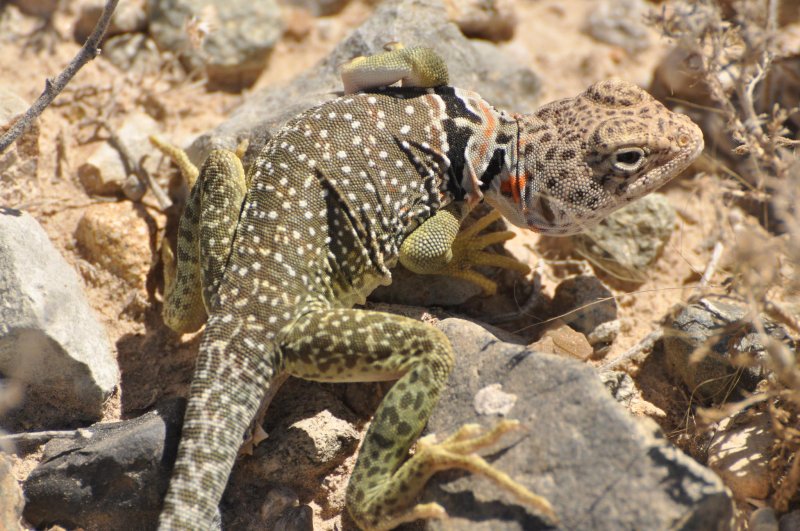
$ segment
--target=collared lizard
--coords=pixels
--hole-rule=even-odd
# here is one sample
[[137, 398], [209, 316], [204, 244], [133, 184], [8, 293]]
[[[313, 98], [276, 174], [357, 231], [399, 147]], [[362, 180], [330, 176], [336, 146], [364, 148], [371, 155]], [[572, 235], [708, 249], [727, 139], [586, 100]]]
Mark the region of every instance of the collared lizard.
[[408, 77], [408, 72], [443, 64], [436, 54], [397, 47], [384, 54], [350, 63], [343, 70], [349, 93], [302, 113], [285, 125], [264, 148], [246, 175], [237, 154], [222, 150], [212, 152], [204, 164], [179, 227], [177, 280], [166, 289], [164, 319], [174, 330], [196, 330], [209, 314], [197, 361], [178, 456], [160, 522], [161, 529], [205, 529], [211, 527], [243, 434], [267, 389], [282, 372], [317, 381], [373, 381], [397, 379], [373, 416], [347, 490], [346, 503], [353, 519], [363, 529], [389, 529], [405, 521], [446, 516], [438, 504], [414, 505], [414, 498], [433, 472], [456, 467], [486, 475], [549, 518], [554, 517], [550, 505], [472, 453], [515, 426], [507, 420], [485, 434], [468, 425], [439, 445], [419, 444], [415, 455], [407, 460], [408, 450], [420, 434], [453, 365], [454, 354], [447, 338], [433, 327], [399, 316], [353, 308], [378, 285], [391, 283], [390, 269], [399, 261], [417, 273], [449, 272], [471, 279], [491, 291], [494, 283], [467, 268], [487, 261], [481, 247], [508, 236], [475, 235], [485, 224], [458, 236], [459, 224], [472, 207], [484, 199], [516, 226], [555, 235], [572, 234], [669, 181], [689, 165], [703, 149], [702, 133], [687, 117], [671, 112], [635, 85], [615, 79], [594, 84], [579, 96], [550, 103], [528, 116], [498, 111], [474, 92], [451, 87], [374, 87], [407, 77], [415, 84], [438, 85], [436, 75]]

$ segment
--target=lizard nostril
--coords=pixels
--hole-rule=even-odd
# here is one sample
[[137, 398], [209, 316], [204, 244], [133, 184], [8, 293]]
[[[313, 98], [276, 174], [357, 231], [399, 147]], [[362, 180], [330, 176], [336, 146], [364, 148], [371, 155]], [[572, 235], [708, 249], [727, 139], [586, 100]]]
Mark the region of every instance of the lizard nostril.
[[686, 134], [683, 134], [679, 136], [678, 140], [679, 146], [683, 147], [689, 144], [690, 140], [690, 136]]

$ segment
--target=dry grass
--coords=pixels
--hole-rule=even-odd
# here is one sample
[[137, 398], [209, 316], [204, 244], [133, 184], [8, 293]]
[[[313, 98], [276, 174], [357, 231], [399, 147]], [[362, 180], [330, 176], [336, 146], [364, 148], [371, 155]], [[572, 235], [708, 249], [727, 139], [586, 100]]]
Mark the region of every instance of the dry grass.
[[[752, 218], [740, 218], [733, 228], [734, 240], [726, 242], [726, 256], [716, 284], [704, 292], [724, 293], [739, 299], [750, 311], [738, 325], [740, 329], [751, 325], [759, 334], [768, 354], [766, 363], [774, 376], [765, 380], [754, 395], [742, 401], [697, 411], [696, 437], [702, 440], [707, 425], [751, 408], [766, 409], [770, 414], [774, 439], [770, 464], [771, 479], [774, 491], [767, 503], [779, 513], [797, 507], [800, 481], [800, 367], [795, 350], [765, 333], [765, 318], [783, 324], [796, 339], [799, 330], [797, 321], [800, 253], [800, 215], [796, 209], [800, 184], [800, 162], [796, 154], [799, 114], [796, 97], [791, 98], [787, 83], [800, 93], [797, 71], [796, 57], [781, 55], [782, 35], [780, 4], [776, 1], [703, 2], [667, 5], [653, 21], [678, 42], [688, 66], [678, 77], [677, 96], [684, 95], [697, 110], [709, 141], [719, 147], [720, 156], [711, 161], [710, 170], [729, 183], [729, 203], [756, 215]], [[749, 358], [734, 360], [742, 365], [755, 363]], [[692, 358], [700, 359], [707, 353], [701, 348]]]

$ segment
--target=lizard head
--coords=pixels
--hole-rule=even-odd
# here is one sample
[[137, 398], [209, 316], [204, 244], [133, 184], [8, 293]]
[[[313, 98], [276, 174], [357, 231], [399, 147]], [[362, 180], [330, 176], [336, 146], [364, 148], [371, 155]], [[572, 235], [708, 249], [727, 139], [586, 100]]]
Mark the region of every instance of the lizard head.
[[486, 195], [486, 199], [515, 225], [553, 235], [573, 234], [595, 224], [613, 211], [658, 188], [683, 171], [701, 153], [704, 144], [701, 130], [687, 116], [670, 111], [646, 92], [632, 83], [614, 79], [596, 83], [576, 97], [547, 104], [531, 115], [516, 116], [519, 129], [516, 168], [511, 168]]

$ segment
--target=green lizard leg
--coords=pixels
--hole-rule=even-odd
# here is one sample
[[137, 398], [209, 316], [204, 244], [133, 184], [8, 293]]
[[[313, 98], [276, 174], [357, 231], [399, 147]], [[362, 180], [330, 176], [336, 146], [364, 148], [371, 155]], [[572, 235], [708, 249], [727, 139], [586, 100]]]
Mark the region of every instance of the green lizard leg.
[[421, 47], [406, 48], [400, 43], [390, 43], [385, 46], [386, 51], [377, 55], [356, 57], [341, 67], [340, 72], [346, 95], [362, 90], [388, 86], [400, 80], [405, 87], [434, 87], [449, 84], [449, 75], [445, 62], [436, 52], [429, 48]]
[[438, 446], [423, 442], [418, 452], [407, 461], [408, 450], [419, 436], [439, 397], [453, 364], [454, 356], [450, 342], [443, 333], [425, 324], [408, 318], [366, 310], [334, 309], [306, 314], [291, 327], [280, 342], [284, 369], [294, 376], [321, 381], [379, 381], [399, 378], [380, 404], [366, 435], [347, 490], [347, 505], [352, 517], [361, 528], [369, 530], [390, 529], [402, 523], [422, 518], [446, 518], [445, 510], [437, 504], [414, 505], [414, 499], [434, 472], [452, 468], [459, 468], [485, 475], [513, 494], [522, 502], [532, 505], [551, 517], [552, 510], [547, 502], [490, 465], [472, 452], [493, 443], [516, 425], [513, 421], [505, 421], [485, 435], [473, 426], [466, 426]]
[[459, 228], [464, 215], [464, 207], [452, 203], [424, 222], [405, 238], [400, 249], [400, 262], [408, 269], [416, 273], [445, 275], [464, 279], [480, 286], [486, 295], [495, 294], [497, 287], [496, 283], [471, 268], [485, 265], [514, 270], [527, 274], [530, 270], [528, 266], [511, 258], [483, 251], [487, 246], [506, 241], [514, 237], [514, 233], [510, 231], [500, 231], [478, 236], [480, 232], [501, 217], [500, 212], [494, 211], [479, 219], [471, 226], [459, 233]]
[[211, 152], [199, 172], [190, 162], [183, 151], [154, 137], [152, 142], [163, 152], [172, 158], [181, 169], [187, 184], [192, 185], [189, 199], [179, 223], [177, 247], [177, 267], [171, 249], [166, 245], [162, 245], [162, 256], [165, 266], [165, 287], [163, 317], [166, 324], [176, 332], [191, 332], [197, 330], [206, 321], [208, 310], [211, 306], [226, 265], [243, 200], [247, 189], [247, 182], [238, 151], [216, 150]]

